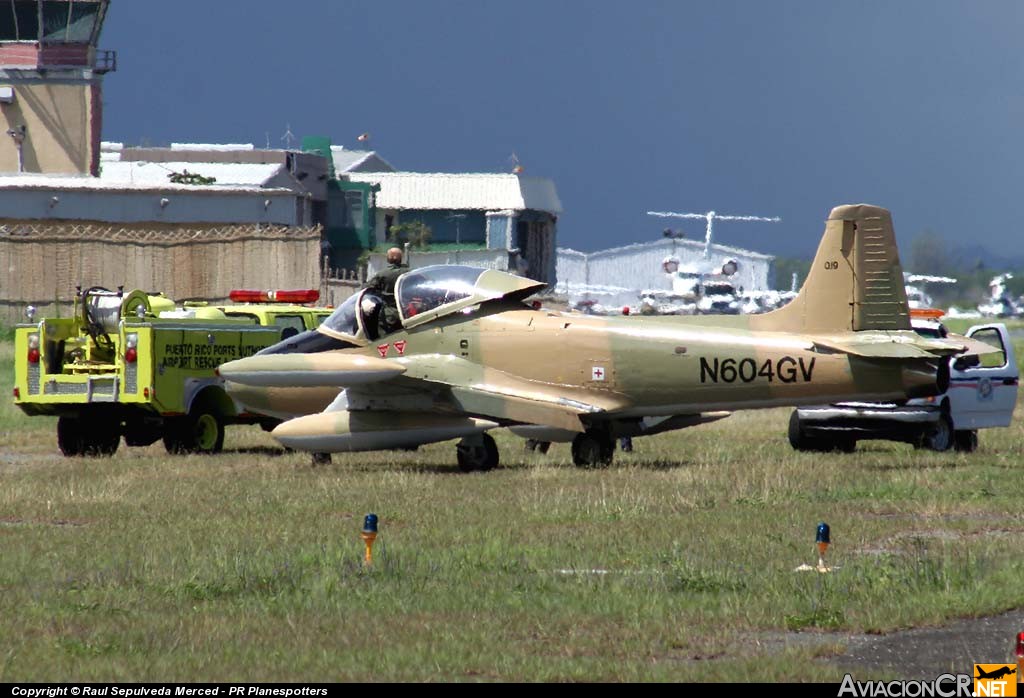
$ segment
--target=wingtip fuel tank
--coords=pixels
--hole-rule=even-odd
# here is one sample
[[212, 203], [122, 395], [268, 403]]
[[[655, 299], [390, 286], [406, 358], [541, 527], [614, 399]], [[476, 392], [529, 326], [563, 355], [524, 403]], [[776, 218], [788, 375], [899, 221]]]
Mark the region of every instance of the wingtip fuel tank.
[[294, 449], [317, 452], [361, 451], [402, 448], [480, 434], [499, 425], [493, 421], [457, 415], [449, 415], [421, 412], [385, 412], [340, 410], [325, 412], [289, 420], [276, 427], [271, 435], [285, 446]]
[[219, 375], [226, 380], [243, 385], [263, 387], [308, 387], [329, 386], [346, 387], [366, 384], [392, 379], [406, 372], [406, 368], [397, 362], [363, 355], [332, 353], [313, 354], [290, 354], [258, 355], [228, 362], [219, 367]]

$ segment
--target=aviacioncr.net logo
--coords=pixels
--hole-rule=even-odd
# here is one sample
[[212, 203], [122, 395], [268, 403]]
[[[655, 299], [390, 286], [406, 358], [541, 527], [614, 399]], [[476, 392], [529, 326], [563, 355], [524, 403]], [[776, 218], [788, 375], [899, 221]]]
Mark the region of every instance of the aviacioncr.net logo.
[[973, 695], [982, 698], [986, 698], [995, 696], [1002, 697], [1008, 697], [1017, 696], [1017, 683], [1018, 679], [1016, 666], [1009, 664], [974, 664], [974, 682]]
[[837, 696], [851, 696], [855, 698], [972, 698], [972, 676], [967, 674], [942, 674], [932, 681], [914, 680], [870, 681], [863, 682], [855, 681], [851, 674], [845, 674]]

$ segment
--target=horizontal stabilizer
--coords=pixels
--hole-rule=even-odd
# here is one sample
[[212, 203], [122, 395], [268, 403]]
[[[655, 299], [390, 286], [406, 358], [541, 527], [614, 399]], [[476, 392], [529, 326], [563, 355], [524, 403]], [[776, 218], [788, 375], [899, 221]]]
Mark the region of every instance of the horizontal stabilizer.
[[363, 385], [388, 380], [405, 373], [406, 368], [397, 362], [361, 355], [325, 352], [314, 354], [280, 354], [258, 355], [225, 363], [218, 370], [219, 375], [228, 381], [259, 387], [315, 387], [330, 386], [343, 387]]
[[875, 334], [838, 339], [828, 339], [816, 338], [813, 343], [820, 350], [849, 354], [865, 358], [892, 359], [933, 359], [961, 355], [981, 355], [1000, 351], [991, 345], [958, 335], [951, 335], [944, 339], [930, 339], [908, 332], [894, 332], [883, 335]]

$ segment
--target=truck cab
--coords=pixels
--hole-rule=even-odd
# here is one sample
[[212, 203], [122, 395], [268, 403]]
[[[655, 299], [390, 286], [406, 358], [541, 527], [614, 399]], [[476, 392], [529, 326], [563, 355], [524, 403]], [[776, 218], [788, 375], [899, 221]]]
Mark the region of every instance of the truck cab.
[[[1017, 398], [1019, 373], [1013, 346], [1006, 327], [1002, 322], [970, 327], [965, 336], [996, 347], [999, 352], [950, 359], [950, 386], [944, 394], [897, 403], [866, 403], [852, 402], [797, 408], [791, 415], [788, 436], [795, 450], [829, 450], [854, 451], [859, 440], [878, 439], [908, 442], [915, 446], [942, 452], [951, 448], [969, 453], [978, 447], [978, 429], [1010, 426]], [[943, 337], [948, 335], [947, 328], [935, 319], [914, 317], [912, 321], [915, 331], [924, 336]]]

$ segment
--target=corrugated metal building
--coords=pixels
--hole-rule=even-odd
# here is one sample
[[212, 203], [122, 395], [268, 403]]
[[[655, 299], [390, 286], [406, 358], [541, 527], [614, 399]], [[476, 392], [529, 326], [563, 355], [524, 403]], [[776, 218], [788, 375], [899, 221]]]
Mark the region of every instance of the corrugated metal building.
[[567, 296], [572, 303], [587, 299], [612, 307], [635, 304], [642, 290], [671, 290], [673, 284], [661, 266], [666, 257], [673, 256], [679, 260], [681, 267], [718, 268], [729, 259], [738, 261], [738, 269], [735, 275], [735, 284], [747, 290], [765, 290], [770, 288], [772, 256], [738, 248], [714, 244], [710, 246], [708, 259], [704, 259], [704, 243], [690, 240], [665, 239], [585, 253], [565, 248], [558, 248], [556, 293]]

